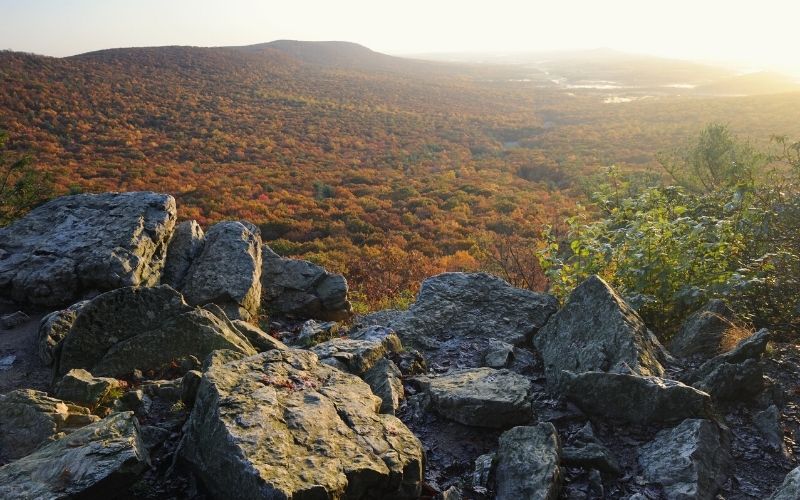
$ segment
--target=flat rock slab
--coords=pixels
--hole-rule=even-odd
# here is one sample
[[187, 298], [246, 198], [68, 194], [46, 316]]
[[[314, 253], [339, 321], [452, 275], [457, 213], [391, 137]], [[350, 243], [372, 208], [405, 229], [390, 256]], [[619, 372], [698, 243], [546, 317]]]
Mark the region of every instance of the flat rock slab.
[[149, 457], [139, 435], [137, 422], [132, 412], [114, 414], [102, 420], [82, 428], [63, 438], [48, 444], [32, 454], [0, 468], [0, 498], [33, 499], [114, 498], [137, 479], [149, 465]]
[[92, 291], [104, 291], [127, 286], [149, 286], [158, 282], [164, 263], [167, 245], [175, 224], [176, 206], [173, 196], [148, 192], [85, 194], [58, 198], [35, 209], [19, 220], [0, 230], [0, 296], [17, 302], [54, 307], [63, 306], [76, 302], [86, 293]]
[[543, 358], [548, 382], [558, 388], [561, 384], [563, 371], [578, 373], [590, 371], [631, 371], [637, 375], [663, 376], [665, 370], [661, 364], [664, 354], [663, 348], [636, 313], [607, 283], [597, 276], [591, 276], [572, 292], [563, 308], [549, 320], [534, 338], [534, 345]]
[[430, 408], [443, 417], [470, 426], [498, 428], [506, 428], [530, 422], [534, 415], [531, 403], [532, 384], [528, 378], [505, 369], [500, 370], [484, 367], [457, 371], [436, 378], [420, 377], [415, 380], [423, 391], [427, 393], [430, 399]]
[[688, 419], [673, 429], [660, 431], [654, 440], [641, 448], [639, 456], [639, 462], [646, 480], [661, 485], [668, 499], [712, 500], [721, 486], [726, 482], [728, 469], [731, 461], [729, 437], [726, 429], [722, 429], [712, 421], [700, 419]]
[[643, 377], [635, 375], [598, 372], [585, 372], [577, 375], [565, 372], [564, 382], [565, 396], [587, 414], [606, 418], [619, 422], [639, 424], [678, 422], [688, 418], [708, 418], [712, 412], [711, 396], [705, 393], [676, 381], [654, 377]]
[[558, 303], [554, 296], [513, 287], [500, 278], [485, 273], [444, 273], [427, 279], [422, 282], [416, 301], [408, 311], [371, 315], [365, 319], [366, 324], [378, 324], [392, 328], [396, 331], [405, 345], [421, 350], [429, 361], [435, 363], [440, 360], [457, 360], [462, 366], [473, 367], [481, 366], [490, 338], [513, 345], [528, 343], [532, 337], [558, 309]]
[[44, 392], [26, 389], [19, 389], [0, 396], [0, 461], [17, 459], [32, 452], [45, 443], [57, 439], [79, 428], [99, 420], [99, 417], [92, 415], [88, 409], [47, 396]]
[[215, 497], [226, 498], [234, 491], [241, 498], [306, 498], [388, 499], [418, 498], [421, 492], [424, 458], [421, 442], [396, 417], [377, 412], [382, 401], [372, 394], [369, 386], [357, 377], [321, 363], [315, 354], [300, 350], [274, 350], [226, 363], [212, 363], [202, 378], [180, 452]]
[[392, 330], [381, 327], [371, 327], [366, 330], [358, 332], [349, 338], [336, 338], [321, 343], [311, 348], [312, 352], [318, 355], [321, 361], [358, 375], [362, 375], [373, 367], [380, 360], [390, 353], [398, 353], [403, 349], [399, 338]]
[[551, 423], [541, 423], [535, 426], [526, 426], [514, 427], [501, 435], [496, 458], [496, 500], [555, 500], [559, 497], [562, 481], [562, 473], [559, 467], [561, 448], [557, 431]]

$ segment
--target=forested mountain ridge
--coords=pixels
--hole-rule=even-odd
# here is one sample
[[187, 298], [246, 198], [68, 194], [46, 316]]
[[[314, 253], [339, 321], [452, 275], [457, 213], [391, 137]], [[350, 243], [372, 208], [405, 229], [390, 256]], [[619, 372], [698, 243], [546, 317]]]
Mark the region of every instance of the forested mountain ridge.
[[[570, 213], [577, 194], [573, 187], [602, 168], [615, 163], [626, 169], [652, 169], [656, 152], [675, 147], [709, 121], [728, 122], [734, 131], [764, 142], [774, 133], [799, 135], [800, 93], [738, 98], [688, 98], [668, 89], [660, 96], [639, 96], [643, 91], [632, 88], [623, 105], [605, 102], [622, 91], [577, 84], [570, 88], [551, 82], [539, 70], [526, 67], [430, 63], [386, 56], [354, 44], [281, 41], [246, 47], [162, 47], [106, 50], [61, 59], [9, 52], [0, 52], [0, 127], [9, 131], [11, 150], [33, 153], [39, 166], [55, 174], [57, 192], [155, 189], [175, 194], [184, 216], [206, 222], [243, 217], [261, 225], [266, 239], [279, 239], [274, 248], [322, 262], [362, 283], [379, 280], [390, 285], [369, 293], [376, 296], [393, 293], [436, 271], [477, 267], [481, 252], [475, 250], [478, 240], [508, 240], [507, 235], [533, 240], [545, 224], [557, 225]], [[360, 269], [348, 255], [362, 255], [370, 269]], [[407, 270], [396, 277], [398, 266]]]

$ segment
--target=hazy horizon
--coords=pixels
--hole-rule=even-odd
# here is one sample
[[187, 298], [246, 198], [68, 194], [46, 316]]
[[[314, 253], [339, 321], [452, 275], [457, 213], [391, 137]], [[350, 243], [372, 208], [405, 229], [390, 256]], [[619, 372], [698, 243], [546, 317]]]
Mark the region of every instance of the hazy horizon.
[[419, 0], [411, 0], [401, 5], [379, 5], [361, 0], [346, 0], [334, 3], [310, 0], [282, 3], [233, 0], [223, 5], [209, 0], [164, 2], [144, 0], [133, 4], [95, 0], [77, 0], [68, 4], [54, 0], [0, 1], [0, 48], [60, 57], [109, 48], [174, 45], [211, 46], [247, 45], [280, 39], [353, 41], [383, 53], [397, 55], [459, 53], [536, 52], [606, 48], [623, 52], [760, 69], [780, 70], [800, 76], [800, 60], [794, 55], [794, 22], [800, 15], [800, 4], [776, 0], [765, 0], [756, 7], [731, 4], [718, 0], [702, 2], [679, 0], [661, 6], [630, 0], [611, 0], [603, 2], [573, 1], [556, 5], [500, 0], [489, 7], [480, 4], [444, 0], [431, 5]]

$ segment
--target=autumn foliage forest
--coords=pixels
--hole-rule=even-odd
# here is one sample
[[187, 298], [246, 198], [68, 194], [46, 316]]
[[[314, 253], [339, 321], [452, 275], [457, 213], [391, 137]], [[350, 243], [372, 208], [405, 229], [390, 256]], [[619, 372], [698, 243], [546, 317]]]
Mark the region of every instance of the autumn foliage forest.
[[[0, 51], [0, 129], [7, 130], [11, 155], [31, 154], [35, 168], [52, 176], [55, 194], [117, 190], [153, 190], [171, 193], [178, 199], [180, 216], [207, 225], [223, 219], [249, 219], [260, 226], [264, 238], [278, 253], [306, 258], [348, 276], [359, 309], [404, 305], [422, 278], [446, 270], [490, 270], [521, 286], [543, 289], [548, 283], [537, 262], [544, 230], [552, 236], [567, 233], [565, 220], [588, 202], [587, 191], [612, 164], [623, 172], [636, 172], [640, 183], [657, 185], [666, 176], [657, 164], [657, 153], [678, 148], [710, 122], [726, 123], [732, 132], [768, 149], [771, 133], [800, 137], [800, 92], [728, 96], [641, 90], [647, 97], [615, 101], [592, 87], [568, 89], [553, 83], [546, 72], [526, 66], [499, 66], [427, 62], [389, 57], [352, 44], [309, 44], [280, 42], [247, 47], [214, 48], [172, 47], [106, 50], [62, 59]], [[656, 75], [672, 83], [672, 74]]]

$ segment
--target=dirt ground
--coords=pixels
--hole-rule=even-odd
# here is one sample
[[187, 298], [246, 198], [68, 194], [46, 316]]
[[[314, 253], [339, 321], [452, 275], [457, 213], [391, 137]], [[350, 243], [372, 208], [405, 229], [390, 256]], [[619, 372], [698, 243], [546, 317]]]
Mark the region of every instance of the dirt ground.
[[[30, 314], [30, 319], [25, 323], [11, 330], [0, 329], [0, 395], [18, 388], [27, 388], [45, 391], [49, 390], [51, 379], [51, 369], [43, 365], [38, 356], [36, 343], [38, 328], [43, 314]], [[13, 357], [10, 366], [6, 365], [11, 357]], [[1, 314], [6, 314], [14, 311], [6, 311]]]

